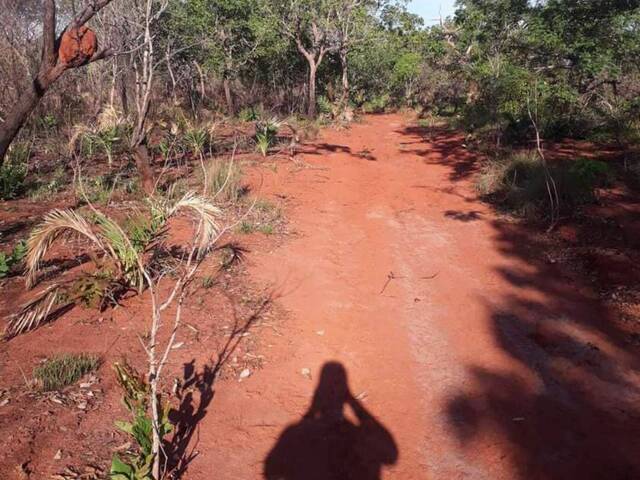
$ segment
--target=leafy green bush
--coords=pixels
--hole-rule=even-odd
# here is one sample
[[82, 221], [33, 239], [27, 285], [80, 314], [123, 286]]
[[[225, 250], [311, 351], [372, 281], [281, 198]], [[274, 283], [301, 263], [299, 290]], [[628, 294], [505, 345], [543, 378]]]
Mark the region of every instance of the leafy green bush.
[[142, 214], [135, 216], [126, 219], [123, 227], [125, 232], [129, 238], [134, 249], [139, 253], [144, 252], [152, 241], [156, 239], [162, 227], [164, 219], [159, 213], [152, 212], [150, 217]]
[[203, 128], [194, 127], [187, 130], [184, 136], [184, 141], [187, 147], [192, 154], [196, 155], [204, 152], [205, 148], [209, 142], [209, 136], [207, 131]]
[[318, 113], [322, 115], [331, 115], [333, 112], [333, 106], [330, 100], [324, 95], [320, 95], [317, 99]]
[[565, 196], [575, 204], [580, 203], [586, 203], [594, 200], [596, 188], [603, 187], [609, 184], [612, 177], [612, 173], [610, 168], [605, 162], [589, 159], [577, 159], [569, 168], [567, 172], [567, 192]]
[[382, 95], [376, 96], [369, 100], [365, 102], [362, 106], [362, 110], [366, 113], [383, 113], [390, 104], [391, 98], [387, 93]]
[[24, 192], [25, 186], [25, 181], [27, 173], [27, 164], [19, 160], [15, 160], [10, 156], [8, 160], [0, 167], [0, 199], [5, 200], [12, 199], [17, 197]]
[[66, 292], [60, 295], [59, 304], [69, 303], [80, 304], [86, 308], [95, 309], [102, 311], [107, 305], [113, 304], [116, 292], [123, 287], [118, 283], [115, 272], [106, 268], [91, 274], [87, 273], [81, 275], [72, 282]]
[[45, 391], [49, 391], [58, 390], [74, 383], [86, 374], [96, 370], [100, 365], [100, 360], [97, 356], [86, 354], [68, 354], [66, 355], [60, 355], [47, 360], [40, 366], [34, 369], [34, 376], [41, 389]]
[[242, 108], [237, 117], [242, 121], [245, 122], [259, 121], [261, 115], [260, 110], [254, 106]]
[[69, 149], [73, 152], [77, 152], [83, 155], [90, 157], [101, 151], [107, 156], [108, 164], [112, 166], [114, 154], [127, 144], [126, 139], [131, 131], [131, 126], [125, 123], [104, 121], [93, 127], [82, 125], [77, 125], [74, 129], [74, 133], [69, 142]]
[[270, 147], [276, 142], [277, 134], [280, 128], [281, 124], [277, 119], [273, 118], [272, 119], [258, 122], [256, 125], [255, 141], [257, 150], [264, 156], [266, 156]]
[[20, 264], [25, 256], [27, 251], [26, 241], [22, 240], [16, 244], [10, 254], [7, 254], [3, 252], [0, 252], [0, 278], [6, 277], [16, 265]]
[[407, 52], [399, 56], [393, 68], [393, 73], [392, 77], [395, 90], [399, 92], [398, 96], [401, 97], [406, 104], [411, 105], [414, 100], [414, 91], [413, 87], [420, 74], [422, 59], [420, 54], [415, 52]]
[[[123, 421], [116, 421], [116, 427], [131, 436], [137, 445], [135, 451], [130, 452], [123, 458], [116, 454], [112, 460], [110, 475], [111, 480], [153, 480], [152, 471], [154, 456], [152, 452], [153, 438], [153, 424], [152, 419], [148, 412], [149, 408], [150, 387], [143, 377], [131, 366], [127, 362], [113, 364], [117, 381], [123, 392], [123, 403], [132, 416], [131, 422]], [[158, 427], [158, 432], [161, 440], [173, 429], [168, 418], [169, 404], [165, 405]], [[158, 402], [162, 401], [159, 397]]]
[[[87, 200], [92, 203], [107, 205], [110, 201], [117, 185], [117, 177], [108, 174], [106, 175], [101, 175], [88, 180], [78, 179], [78, 182], [83, 182], [77, 186], [76, 196], [81, 203]], [[86, 200], [84, 197], [86, 194]]]
[[37, 127], [47, 133], [49, 133], [57, 128], [59, 124], [58, 119], [54, 115], [50, 114], [45, 115], [37, 118], [36, 123]]

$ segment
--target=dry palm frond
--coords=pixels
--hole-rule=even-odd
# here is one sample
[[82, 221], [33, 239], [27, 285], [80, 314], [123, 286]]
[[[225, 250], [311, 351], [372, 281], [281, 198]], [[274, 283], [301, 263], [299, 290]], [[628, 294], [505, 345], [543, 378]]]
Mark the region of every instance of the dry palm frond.
[[60, 303], [63, 299], [63, 291], [60, 285], [55, 285], [43, 291], [32, 300], [26, 304], [14, 315], [10, 317], [8, 325], [4, 333], [5, 337], [10, 338], [25, 332], [35, 329], [48, 318], [51, 313], [54, 306], [63, 307]]
[[41, 260], [46, 254], [51, 245], [62, 235], [67, 234], [75, 234], [84, 237], [104, 252], [106, 252], [105, 246], [101, 240], [93, 231], [89, 223], [77, 213], [70, 210], [60, 210], [56, 209], [48, 213], [43, 220], [32, 232], [27, 242], [27, 253], [25, 262], [27, 270], [26, 284], [28, 288], [32, 287], [35, 283]]
[[[93, 209], [95, 216], [92, 223], [74, 211], [57, 209], [48, 213], [32, 232], [27, 242], [26, 267], [27, 274], [26, 283], [29, 288], [35, 283], [42, 260], [54, 242], [63, 236], [73, 235], [84, 238], [89, 241], [91, 250], [100, 250], [101, 258], [93, 258], [99, 272], [109, 272], [114, 284], [136, 288], [140, 292], [144, 289], [145, 283], [144, 260], [141, 253], [135, 248], [129, 236], [116, 221]], [[178, 200], [156, 200], [151, 203], [152, 222], [157, 224], [151, 229], [156, 239], [163, 234], [166, 222], [170, 217], [184, 213], [194, 218], [198, 225], [195, 234], [195, 243], [196, 253], [199, 259], [208, 251], [222, 232], [217, 220], [222, 216], [222, 212], [206, 198], [192, 193], [188, 193]], [[37, 328], [41, 323], [50, 319], [53, 312], [72, 305], [78, 302], [82, 293], [86, 293], [85, 283], [75, 283], [79, 292], [60, 283], [41, 292], [10, 319], [5, 334], [9, 337]], [[94, 281], [86, 284], [93, 288], [90, 292], [102, 295], [101, 283]]]
[[190, 191], [172, 205], [164, 208], [164, 214], [167, 219], [181, 211], [189, 210], [193, 213], [201, 224], [200, 231], [198, 235], [199, 252], [204, 253], [211, 245], [215, 238], [220, 233], [220, 227], [216, 220], [222, 215], [221, 210], [205, 198], [197, 195]]

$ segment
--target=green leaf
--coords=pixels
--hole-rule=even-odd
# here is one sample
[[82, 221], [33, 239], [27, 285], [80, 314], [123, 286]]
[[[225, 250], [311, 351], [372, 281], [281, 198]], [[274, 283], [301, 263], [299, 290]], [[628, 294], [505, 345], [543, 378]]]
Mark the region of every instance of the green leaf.
[[21, 261], [25, 256], [27, 252], [27, 244], [25, 240], [21, 240], [14, 246], [13, 251], [11, 256], [13, 263], [17, 263]]
[[124, 479], [129, 480], [133, 478], [132, 476], [134, 473], [134, 468], [130, 465], [123, 462], [117, 455], [113, 455], [110, 474], [112, 480], [120, 480]]
[[9, 262], [5, 253], [0, 252], [0, 278], [2, 278], [6, 276], [9, 272], [10, 271], [10, 267]]
[[130, 422], [120, 421], [115, 421], [115, 423], [116, 427], [122, 431], [131, 435], [134, 435], [134, 427]]

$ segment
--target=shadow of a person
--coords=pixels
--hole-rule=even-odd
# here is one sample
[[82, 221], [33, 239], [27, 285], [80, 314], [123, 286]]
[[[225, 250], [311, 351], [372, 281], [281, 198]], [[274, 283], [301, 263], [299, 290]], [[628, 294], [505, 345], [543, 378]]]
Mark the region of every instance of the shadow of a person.
[[[264, 464], [264, 478], [270, 480], [380, 480], [383, 465], [392, 465], [397, 462], [398, 454], [397, 447], [392, 436], [381, 423], [376, 420], [351, 393], [348, 386], [346, 370], [342, 364], [335, 362], [328, 362], [323, 367], [311, 406], [301, 421], [288, 427], [281, 435], [277, 443], [268, 455]], [[356, 424], [345, 417], [344, 406], [349, 406], [358, 422]]]

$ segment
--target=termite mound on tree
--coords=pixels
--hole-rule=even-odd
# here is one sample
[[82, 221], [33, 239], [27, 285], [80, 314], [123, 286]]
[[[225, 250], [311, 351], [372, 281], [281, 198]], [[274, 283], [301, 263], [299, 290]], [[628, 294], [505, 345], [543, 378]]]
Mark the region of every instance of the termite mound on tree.
[[71, 67], [78, 67], [87, 63], [97, 51], [98, 45], [97, 38], [94, 32], [86, 26], [76, 28], [71, 28], [65, 31], [62, 36], [59, 48], [58, 55], [61, 62]]

